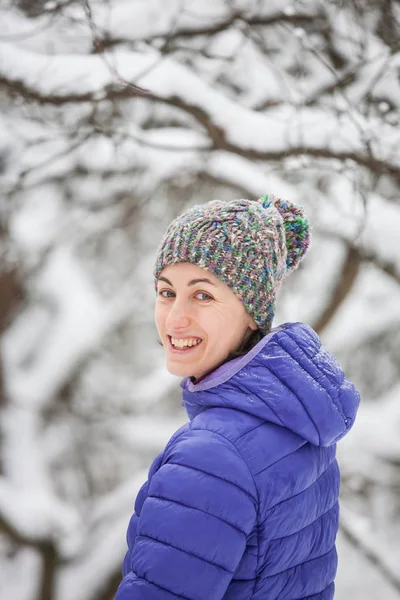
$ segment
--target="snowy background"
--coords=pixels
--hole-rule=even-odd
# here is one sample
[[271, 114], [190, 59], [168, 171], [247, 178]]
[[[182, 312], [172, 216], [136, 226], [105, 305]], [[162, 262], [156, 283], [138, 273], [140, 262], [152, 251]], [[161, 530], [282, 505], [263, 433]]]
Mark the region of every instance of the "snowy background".
[[400, 6], [396, 0], [332, 1], [320, 0], [0, 0], [0, 288], [0, 600], [112, 600], [119, 581], [127, 525], [136, 491], [145, 478], [148, 466], [173, 431], [186, 420], [179, 398], [179, 380], [166, 372], [153, 321], [154, 295], [151, 276], [156, 246], [167, 223], [188, 206], [211, 199], [256, 198], [270, 191], [304, 205], [313, 224], [313, 246], [306, 260], [284, 285], [275, 322], [304, 320], [314, 327], [361, 391], [362, 403], [357, 424], [339, 448], [342, 476], [337, 600], [396, 600], [400, 599]]

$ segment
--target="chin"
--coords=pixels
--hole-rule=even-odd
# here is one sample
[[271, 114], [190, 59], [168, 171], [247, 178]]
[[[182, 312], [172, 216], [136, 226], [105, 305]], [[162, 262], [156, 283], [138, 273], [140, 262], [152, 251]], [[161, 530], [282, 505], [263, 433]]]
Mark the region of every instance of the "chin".
[[170, 364], [168, 363], [167, 362], [166, 367], [169, 373], [176, 376], [183, 377], [192, 376], [193, 374], [193, 369], [188, 366]]

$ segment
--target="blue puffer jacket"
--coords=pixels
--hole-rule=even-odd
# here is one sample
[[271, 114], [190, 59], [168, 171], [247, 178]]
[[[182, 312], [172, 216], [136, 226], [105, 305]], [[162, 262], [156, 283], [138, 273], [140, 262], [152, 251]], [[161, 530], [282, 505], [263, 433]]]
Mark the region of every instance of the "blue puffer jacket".
[[229, 361], [195, 385], [187, 377], [182, 383], [184, 404], [191, 420], [176, 432], [150, 469], [148, 480], [139, 492], [127, 535], [129, 549], [122, 568], [124, 576], [117, 593], [116, 600], [214, 600], [221, 599], [250, 600], [332, 600], [334, 593], [334, 580], [337, 568], [335, 541], [338, 525], [339, 470], [335, 457], [335, 444], [352, 427], [359, 401], [359, 393], [345, 377], [338, 363], [322, 346], [316, 333], [306, 324], [288, 323], [275, 329], [265, 337], [245, 356]]

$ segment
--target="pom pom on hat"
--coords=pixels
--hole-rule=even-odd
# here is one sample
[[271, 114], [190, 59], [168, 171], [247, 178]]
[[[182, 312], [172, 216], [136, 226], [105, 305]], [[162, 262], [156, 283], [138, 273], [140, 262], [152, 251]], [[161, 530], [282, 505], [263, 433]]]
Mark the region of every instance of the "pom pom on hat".
[[259, 201], [265, 209], [274, 206], [279, 212], [283, 219], [286, 236], [286, 242], [287, 252], [286, 265], [288, 273], [296, 269], [299, 263], [305, 255], [310, 245], [310, 224], [302, 206], [293, 203], [279, 198], [273, 195], [265, 194]]

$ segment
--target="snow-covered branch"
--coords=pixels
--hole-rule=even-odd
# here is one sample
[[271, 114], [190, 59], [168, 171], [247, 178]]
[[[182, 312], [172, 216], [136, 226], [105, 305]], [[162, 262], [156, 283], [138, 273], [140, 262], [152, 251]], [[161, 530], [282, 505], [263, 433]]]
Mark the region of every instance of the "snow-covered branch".
[[95, 12], [94, 24], [99, 30], [104, 32], [104, 40], [107, 47], [139, 41], [144, 41], [148, 43], [161, 38], [167, 38], [169, 43], [176, 40], [198, 36], [212, 36], [226, 30], [235, 25], [245, 24], [250, 27], [258, 27], [286, 23], [296, 26], [302, 26], [312, 19], [316, 20], [323, 17], [321, 11], [308, 9], [293, 10], [291, 2], [282, 2], [279, 6], [273, 5], [265, 7], [262, 14], [255, 14], [247, 7], [234, 7], [215, 0], [213, 2], [197, 0], [187, 9], [181, 0], [171, 0], [167, 6], [161, 0], [149, 0], [145, 5], [129, 2], [122, 2], [114, 7], [111, 14], [111, 22], [107, 20], [107, 10], [99, 6]]
[[357, 257], [357, 261], [361, 261], [371, 263], [377, 268], [389, 276], [400, 285], [400, 266], [398, 261], [384, 257], [371, 247], [369, 247], [364, 244], [356, 244], [346, 237], [337, 232], [322, 230], [321, 233], [327, 238], [340, 240], [348, 249], [349, 253]]
[[[383, 127], [387, 130], [384, 144], [378, 139], [370, 140], [369, 148], [365, 146], [364, 137], [360, 132], [360, 116], [356, 127], [354, 116], [345, 112], [338, 117], [333, 113], [321, 109], [283, 105], [265, 114], [256, 113], [231, 100], [213, 88], [184, 66], [160, 55], [154, 51], [145, 53], [129, 52], [87, 56], [69, 55], [49, 57], [24, 51], [9, 44], [0, 44], [0, 84], [10, 87], [14, 92], [38, 102], [60, 104], [75, 102], [96, 102], [106, 99], [124, 99], [143, 94], [136, 89], [137, 84], [150, 91], [146, 98], [173, 106], [191, 115], [206, 131], [212, 142], [214, 149], [221, 149], [253, 159], [264, 160], [281, 160], [291, 156], [306, 155], [343, 161], [350, 160], [378, 174], [387, 174], [397, 177], [400, 173], [400, 152], [393, 128], [388, 125]], [[365, 132], [375, 124], [366, 120], [363, 125]]]

